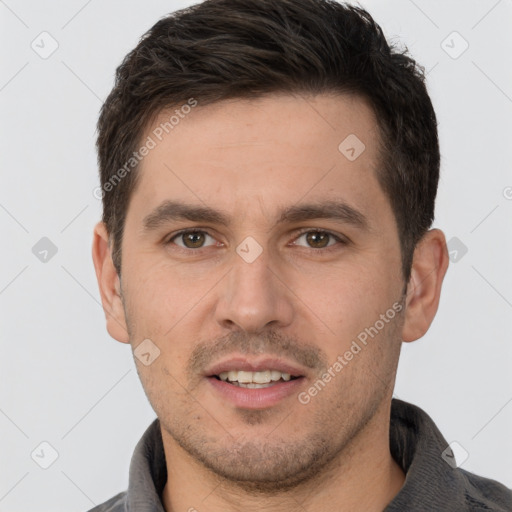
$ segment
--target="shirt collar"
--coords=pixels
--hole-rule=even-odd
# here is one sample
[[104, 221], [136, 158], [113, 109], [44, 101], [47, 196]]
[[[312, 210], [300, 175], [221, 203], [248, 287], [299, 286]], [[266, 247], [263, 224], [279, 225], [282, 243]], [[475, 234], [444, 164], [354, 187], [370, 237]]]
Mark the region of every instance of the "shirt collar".
[[167, 468], [160, 427], [160, 423], [157, 418], [147, 429], [136, 446], [131, 460], [129, 474], [129, 484], [126, 499], [126, 512], [165, 512], [160, 496], [161, 496], [167, 480]]

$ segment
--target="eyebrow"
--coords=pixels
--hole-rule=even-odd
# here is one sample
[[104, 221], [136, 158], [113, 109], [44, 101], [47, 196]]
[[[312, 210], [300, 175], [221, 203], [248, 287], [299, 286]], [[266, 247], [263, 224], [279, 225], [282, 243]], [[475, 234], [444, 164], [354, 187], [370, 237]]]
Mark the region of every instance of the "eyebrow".
[[[363, 230], [369, 230], [369, 221], [363, 213], [351, 206], [341, 201], [328, 200], [320, 203], [311, 203], [291, 206], [280, 210], [278, 219], [275, 225], [285, 223], [294, 223], [317, 219], [330, 219], [343, 222]], [[152, 231], [169, 222], [183, 220], [201, 223], [211, 223], [228, 227], [231, 222], [229, 214], [224, 211], [205, 206], [195, 205], [173, 200], [166, 200], [157, 207], [143, 219], [143, 227], [146, 232]]]

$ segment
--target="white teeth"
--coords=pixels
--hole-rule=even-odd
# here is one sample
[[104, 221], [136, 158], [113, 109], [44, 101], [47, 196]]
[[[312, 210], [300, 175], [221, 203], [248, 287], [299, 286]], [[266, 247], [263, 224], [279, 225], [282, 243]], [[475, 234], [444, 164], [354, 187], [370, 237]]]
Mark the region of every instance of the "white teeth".
[[287, 381], [291, 380], [291, 375], [289, 374], [274, 370], [266, 370], [264, 371], [253, 372], [245, 371], [235, 371], [223, 372], [219, 374], [220, 381], [221, 380], [245, 385], [242, 387], [268, 387], [267, 384], [270, 385], [274, 382], [281, 380]]
[[247, 384], [242, 383], [238, 383], [239, 386], [249, 388], [256, 389], [269, 387], [273, 385], [272, 383], [259, 384], [255, 383], [245, 383]]
[[271, 377], [272, 381], [276, 381], [280, 380], [281, 376], [281, 372], [273, 370], [271, 372]]
[[242, 371], [238, 371], [238, 376], [236, 380], [240, 383], [249, 383], [253, 382], [253, 372]]
[[253, 372], [252, 378], [252, 382], [260, 384], [270, 383], [272, 379], [271, 378], [271, 372], [267, 370], [268, 371], [257, 372]]

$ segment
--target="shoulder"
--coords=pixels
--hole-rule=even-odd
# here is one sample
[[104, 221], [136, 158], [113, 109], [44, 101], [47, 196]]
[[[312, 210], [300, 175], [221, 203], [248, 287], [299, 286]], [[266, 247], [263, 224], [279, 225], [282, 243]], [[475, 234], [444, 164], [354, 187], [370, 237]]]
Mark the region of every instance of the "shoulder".
[[486, 510], [496, 512], [508, 512], [512, 510], [512, 489], [507, 488], [506, 486], [498, 482], [469, 472], [459, 468], [460, 475], [465, 481], [465, 496], [467, 504], [473, 510]]
[[[512, 512], [512, 490], [498, 482], [470, 472], [448, 462], [442, 456], [450, 446], [430, 416], [419, 407], [393, 398], [391, 415], [390, 436], [390, 448], [392, 455], [406, 474], [406, 479], [402, 488], [386, 509], [386, 512], [400, 512], [404, 510], [424, 510], [427, 503], [430, 510], [449, 510], [453, 512], [471, 511], [476, 512]], [[451, 457], [455, 457], [452, 451]]]
[[126, 512], [126, 496], [128, 492], [124, 491], [119, 493], [102, 504], [96, 506], [87, 512]]

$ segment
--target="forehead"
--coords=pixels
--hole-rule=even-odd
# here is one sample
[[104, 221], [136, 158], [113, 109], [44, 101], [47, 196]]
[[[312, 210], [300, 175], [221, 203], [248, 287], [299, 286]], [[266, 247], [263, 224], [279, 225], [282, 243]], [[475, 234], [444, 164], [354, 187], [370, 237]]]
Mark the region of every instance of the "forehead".
[[139, 182], [135, 196], [139, 202], [153, 208], [163, 201], [176, 198], [229, 210], [229, 205], [238, 206], [242, 216], [250, 213], [257, 202], [259, 210], [271, 215], [275, 205], [289, 205], [300, 201], [307, 196], [308, 200], [329, 199], [345, 199], [362, 207], [371, 206], [376, 194], [382, 196], [375, 174], [378, 165], [379, 133], [376, 119], [371, 108], [361, 98], [345, 95], [321, 95], [313, 96], [271, 95], [256, 99], [228, 100], [204, 106], [199, 103], [193, 108], [174, 107], [161, 112], [145, 132], [142, 142], [151, 140], [152, 148], [139, 164]]

